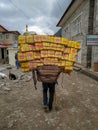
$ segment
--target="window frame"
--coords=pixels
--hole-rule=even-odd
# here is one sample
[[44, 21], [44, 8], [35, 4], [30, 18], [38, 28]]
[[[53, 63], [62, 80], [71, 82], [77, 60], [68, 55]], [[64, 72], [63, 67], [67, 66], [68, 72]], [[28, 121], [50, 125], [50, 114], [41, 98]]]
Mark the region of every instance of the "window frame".
[[3, 39], [3, 36], [1, 32], [0, 35], [0, 39]]
[[10, 35], [8, 34], [6, 34], [5, 37], [6, 39], [10, 39]]
[[82, 13], [81, 13], [76, 17], [75, 17], [71, 23], [71, 36], [74, 36], [79, 34], [83, 31], [81, 30], [82, 24]]

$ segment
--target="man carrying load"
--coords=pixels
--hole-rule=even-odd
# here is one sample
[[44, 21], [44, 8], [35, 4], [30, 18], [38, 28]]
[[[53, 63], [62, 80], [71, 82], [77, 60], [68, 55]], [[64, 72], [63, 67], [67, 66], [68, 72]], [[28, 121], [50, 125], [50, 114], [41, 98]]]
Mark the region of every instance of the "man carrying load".
[[[18, 40], [20, 47], [20, 52], [18, 53], [18, 57], [20, 62], [22, 71], [24, 72], [31, 71], [33, 72], [34, 83], [36, 86], [36, 80], [35, 75], [37, 74], [37, 80], [42, 82], [43, 92], [43, 104], [45, 109], [45, 111], [48, 107], [50, 112], [51, 111], [53, 106], [55, 87], [55, 85], [57, 82], [58, 77], [61, 72], [66, 73], [70, 73], [73, 69], [73, 64], [75, 63], [76, 59], [77, 53], [80, 49], [80, 43], [73, 41], [69, 41], [68, 39], [60, 37], [49, 36], [43, 35], [34, 35], [29, 34], [31, 35], [20, 35], [18, 39]], [[48, 99], [47, 92], [49, 88], [49, 101]], [[36, 71], [36, 74], [35, 73]]]

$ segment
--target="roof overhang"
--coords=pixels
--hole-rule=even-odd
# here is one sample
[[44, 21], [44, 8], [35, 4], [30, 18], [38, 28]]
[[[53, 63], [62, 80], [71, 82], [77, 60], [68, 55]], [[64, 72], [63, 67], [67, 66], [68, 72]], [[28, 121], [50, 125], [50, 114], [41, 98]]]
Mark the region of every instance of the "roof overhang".
[[56, 26], [61, 27], [64, 25], [64, 24], [73, 13], [80, 5], [83, 1], [84, 0], [72, 0], [72, 1], [65, 12], [64, 13], [63, 15]]
[[0, 44], [0, 48], [8, 48], [8, 45], [4, 44]]

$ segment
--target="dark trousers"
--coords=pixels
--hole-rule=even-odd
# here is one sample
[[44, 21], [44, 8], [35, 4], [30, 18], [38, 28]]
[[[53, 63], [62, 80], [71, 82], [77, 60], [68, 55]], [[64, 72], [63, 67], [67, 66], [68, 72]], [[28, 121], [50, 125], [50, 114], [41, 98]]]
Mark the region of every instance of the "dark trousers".
[[[52, 110], [52, 107], [54, 99], [55, 87], [55, 83], [42, 83], [43, 89], [43, 103], [44, 105], [48, 105], [50, 110], [51, 108]], [[48, 90], [49, 88], [49, 98], [47, 94]]]
[[18, 70], [20, 66], [18, 60], [16, 60], [16, 66]]

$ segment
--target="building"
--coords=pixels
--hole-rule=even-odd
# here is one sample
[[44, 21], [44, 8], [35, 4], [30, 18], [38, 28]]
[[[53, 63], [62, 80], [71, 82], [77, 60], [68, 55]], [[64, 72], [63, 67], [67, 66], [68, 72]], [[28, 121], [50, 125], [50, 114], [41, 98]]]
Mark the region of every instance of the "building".
[[53, 35], [55, 36], [62, 37], [61, 32], [63, 31], [60, 29]]
[[62, 35], [63, 37], [67, 37], [68, 39], [77, 41], [81, 43], [81, 45], [82, 49], [79, 52], [77, 57], [77, 61], [86, 67], [92, 67], [92, 69], [97, 62], [97, 68], [98, 66], [98, 0], [72, 0], [72, 1], [57, 24], [57, 26], [62, 28]]
[[4, 63], [8, 62], [9, 56], [9, 48], [13, 48], [17, 47], [17, 44], [18, 36], [21, 34], [17, 31], [9, 31], [1, 25], [0, 26], [0, 63]]

